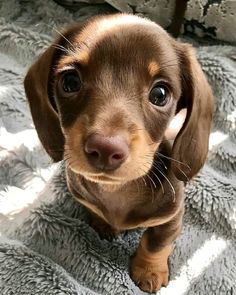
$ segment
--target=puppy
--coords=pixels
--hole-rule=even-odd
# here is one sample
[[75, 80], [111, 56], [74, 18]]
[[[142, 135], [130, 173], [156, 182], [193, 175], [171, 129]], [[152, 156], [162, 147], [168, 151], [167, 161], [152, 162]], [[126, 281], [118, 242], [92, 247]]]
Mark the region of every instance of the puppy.
[[[202, 167], [207, 156], [209, 136], [213, 111], [213, 98], [211, 90], [190, 45], [179, 43], [171, 37], [158, 25], [146, 19], [131, 15], [118, 14], [114, 15], [95, 17], [83, 24], [77, 24], [64, 32], [29, 69], [24, 84], [34, 123], [43, 146], [54, 161], [65, 161], [68, 187], [74, 197], [90, 210], [96, 228], [101, 235], [117, 235], [120, 231], [142, 227], [147, 228], [142, 237], [137, 250], [130, 263], [130, 273], [133, 280], [144, 291], [153, 292], [168, 284], [168, 258], [172, 251], [174, 241], [181, 230], [184, 205], [183, 182], [191, 179]], [[172, 121], [182, 110], [186, 110], [186, 117], [182, 127], [173, 138], [166, 138]]]

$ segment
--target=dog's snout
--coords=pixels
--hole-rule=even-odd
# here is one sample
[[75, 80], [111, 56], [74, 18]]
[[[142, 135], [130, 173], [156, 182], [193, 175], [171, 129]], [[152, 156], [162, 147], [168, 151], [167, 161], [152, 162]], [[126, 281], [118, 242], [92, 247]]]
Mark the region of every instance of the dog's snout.
[[86, 140], [84, 149], [86, 154], [87, 158], [91, 165], [98, 169], [107, 171], [116, 169], [125, 161], [128, 156], [129, 152], [129, 148], [127, 143], [125, 139], [121, 136], [116, 136], [108, 137], [97, 134], [92, 134]]

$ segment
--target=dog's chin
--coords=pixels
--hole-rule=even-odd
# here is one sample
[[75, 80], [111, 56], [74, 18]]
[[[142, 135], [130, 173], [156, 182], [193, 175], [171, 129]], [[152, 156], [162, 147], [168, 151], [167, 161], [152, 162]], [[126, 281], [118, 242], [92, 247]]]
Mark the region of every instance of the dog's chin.
[[100, 184], [107, 185], [121, 185], [125, 183], [125, 180], [122, 178], [118, 178], [112, 177], [104, 173], [98, 174], [90, 174], [82, 173], [81, 175], [86, 179], [93, 182]]
[[143, 176], [145, 175], [138, 175], [137, 177], [133, 177], [129, 179], [127, 176], [127, 174], [122, 177], [123, 176], [115, 176], [108, 172], [109, 173], [104, 172], [94, 173], [83, 171], [77, 168], [70, 167], [71, 170], [76, 174], [81, 176], [85, 179], [91, 182], [99, 184], [102, 186], [115, 187], [120, 187], [126, 185], [126, 184], [135, 180]]

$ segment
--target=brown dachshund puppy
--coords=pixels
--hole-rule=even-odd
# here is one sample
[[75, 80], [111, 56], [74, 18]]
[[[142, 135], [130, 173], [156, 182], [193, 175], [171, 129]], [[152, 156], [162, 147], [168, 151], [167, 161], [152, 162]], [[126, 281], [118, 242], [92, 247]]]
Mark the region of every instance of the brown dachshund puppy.
[[[172, 251], [173, 242], [181, 231], [182, 220], [184, 209], [183, 182], [192, 178], [202, 167], [206, 158], [213, 110], [213, 99], [211, 90], [190, 45], [180, 43], [173, 39], [158, 25], [146, 19], [126, 14], [95, 17], [82, 25], [77, 24], [64, 32], [30, 69], [25, 79], [25, 88], [35, 125], [42, 144], [54, 161], [65, 160], [68, 187], [75, 198], [90, 210], [95, 221], [94, 225], [101, 235], [115, 235], [124, 230], [140, 227], [146, 228], [137, 251], [131, 260], [130, 271], [132, 278], [142, 290], [150, 292], [157, 290], [168, 284], [168, 258]], [[172, 145], [165, 135], [173, 118], [183, 109], [187, 110], [185, 120]]]

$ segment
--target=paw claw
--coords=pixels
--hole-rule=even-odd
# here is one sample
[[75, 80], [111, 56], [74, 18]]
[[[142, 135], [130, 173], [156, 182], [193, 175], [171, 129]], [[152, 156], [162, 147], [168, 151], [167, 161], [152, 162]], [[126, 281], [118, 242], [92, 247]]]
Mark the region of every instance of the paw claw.
[[165, 271], [158, 269], [158, 265], [148, 265], [145, 267], [138, 265], [137, 261], [133, 260], [131, 266], [131, 276], [133, 280], [139, 287], [141, 289], [146, 292], [155, 292], [159, 290], [162, 286], [166, 287], [168, 284], [169, 278], [169, 274], [168, 267]]

